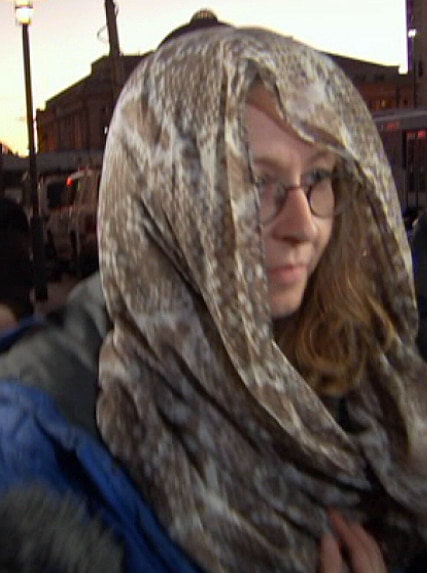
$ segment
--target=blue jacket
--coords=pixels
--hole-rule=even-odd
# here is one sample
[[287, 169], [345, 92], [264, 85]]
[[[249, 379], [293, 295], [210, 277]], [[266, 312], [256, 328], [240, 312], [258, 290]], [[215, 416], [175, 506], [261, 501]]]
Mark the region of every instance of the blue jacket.
[[125, 572], [159, 572], [194, 573], [198, 570], [170, 539], [123, 470], [117, 466], [108, 451], [85, 431], [67, 423], [58, 411], [50, 398], [43, 392], [24, 386], [16, 381], [1, 381], [0, 386], [0, 491], [16, 485], [40, 483], [63, 495], [73, 493], [78, 501], [83, 501], [89, 513], [98, 515], [125, 547]]

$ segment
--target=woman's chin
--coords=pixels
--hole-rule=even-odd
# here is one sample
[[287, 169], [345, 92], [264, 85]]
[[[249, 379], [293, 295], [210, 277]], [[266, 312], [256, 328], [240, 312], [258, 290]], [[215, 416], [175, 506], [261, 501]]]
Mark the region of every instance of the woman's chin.
[[292, 315], [300, 308], [302, 301], [303, 296], [303, 292], [299, 293], [299, 292], [292, 293], [288, 292], [281, 295], [270, 296], [270, 302], [271, 316], [273, 320], [276, 320], [286, 318]]

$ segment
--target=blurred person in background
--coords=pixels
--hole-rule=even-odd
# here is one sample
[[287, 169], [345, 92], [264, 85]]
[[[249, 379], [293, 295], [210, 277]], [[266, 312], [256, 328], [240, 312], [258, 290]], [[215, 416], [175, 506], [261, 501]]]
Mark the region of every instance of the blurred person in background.
[[410, 206], [405, 209], [402, 214], [403, 219], [408, 239], [411, 243], [413, 237], [414, 227], [416, 223], [420, 213], [420, 209], [414, 206]]
[[101, 188], [99, 223], [102, 285], [108, 308], [107, 314], [98, 276], [82, 284], [62, 313], [34, 337], [27, 336], [0, 359], [0, 433], [3, 453], [0, 489], [41, 481], [51, 490], [80, 500], [89, 516], [97, 515], [124, 550], [124, 570], [169, 572], [230, 571], [329, 573], [380, 573], [408, 563], [426, 545], [427, 489], [425, 460], [426, 368], [415, 347], [416, 313], [407, 244], [391, 173], [370, 115], [353, 85], [328, 58], [299, 43], [263, 30], [216, 27], [167, 42], [141, 64], [122, 92], [109, 132]]
[[424, 208], [414, 226], [411, 244], [413, 262], [415, 289], [419, 315], [419, 325], [417, 341], [421, 353], [425, 360], [427, 360], [427, 212]]
[[31, 254], [31, 235], [29, 223], [24, 210], [19, 204], [12, 199], [6, 198], [0, 198], [0, 330], [11, 328], [21, 320], [32, 315], [34, 310], [31, 298], [31, 293], [33, 286], [33, 272]]

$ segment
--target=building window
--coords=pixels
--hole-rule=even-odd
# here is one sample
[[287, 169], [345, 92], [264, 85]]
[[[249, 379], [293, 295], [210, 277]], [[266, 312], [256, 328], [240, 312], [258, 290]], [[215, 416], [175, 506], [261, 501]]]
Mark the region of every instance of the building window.
[[107, 137], [109, 126], [110, 118], [110, 114], [107, 106], [102, 106], [100, 110], [100, 129], [101, 141], [102, 141], [104, 145]]
[[369, 109], [372, 111], [380, 111], [393, 108], [397, 105], [394, 98], [375, 98], [370, 100], [369, 101]]

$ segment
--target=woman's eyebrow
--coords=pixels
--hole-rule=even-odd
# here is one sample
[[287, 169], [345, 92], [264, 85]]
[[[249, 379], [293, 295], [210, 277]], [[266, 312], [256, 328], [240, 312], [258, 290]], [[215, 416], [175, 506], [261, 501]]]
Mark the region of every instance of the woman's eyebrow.
[[337, 159], [336, 155], [332, 152], [330, 150], [324, 149], [319, 149], [314, 152], [314, 154], [308, 159], [312, 162], [315, 162], [324, 159], [334, 161], [335, 164], [337, 160]]
[[[276, 170], [284, 170], [288, 168], [288, 164], [285, 157], [279, 153], [275, 154], [272, 154], [268, 151], [260, 151], [262, 152], [252, 154], [252, 163], [254, 168], [268, 168]], [[313, 151], [313, 154], [307, 157], [307, 162], [312, 163], [323, 160], [330, 160], [336, 163], [336, 156], [331, 151], [323, 149]]]
[[275, 158], [270, 155], [267, 156], [262, 153], [258, 155], [253, 155], [252, 161], [253, 167], [260, 168], [268, 168], [277, 170], [282, 169], [286, 168], [284, 162], [279, 158]]

